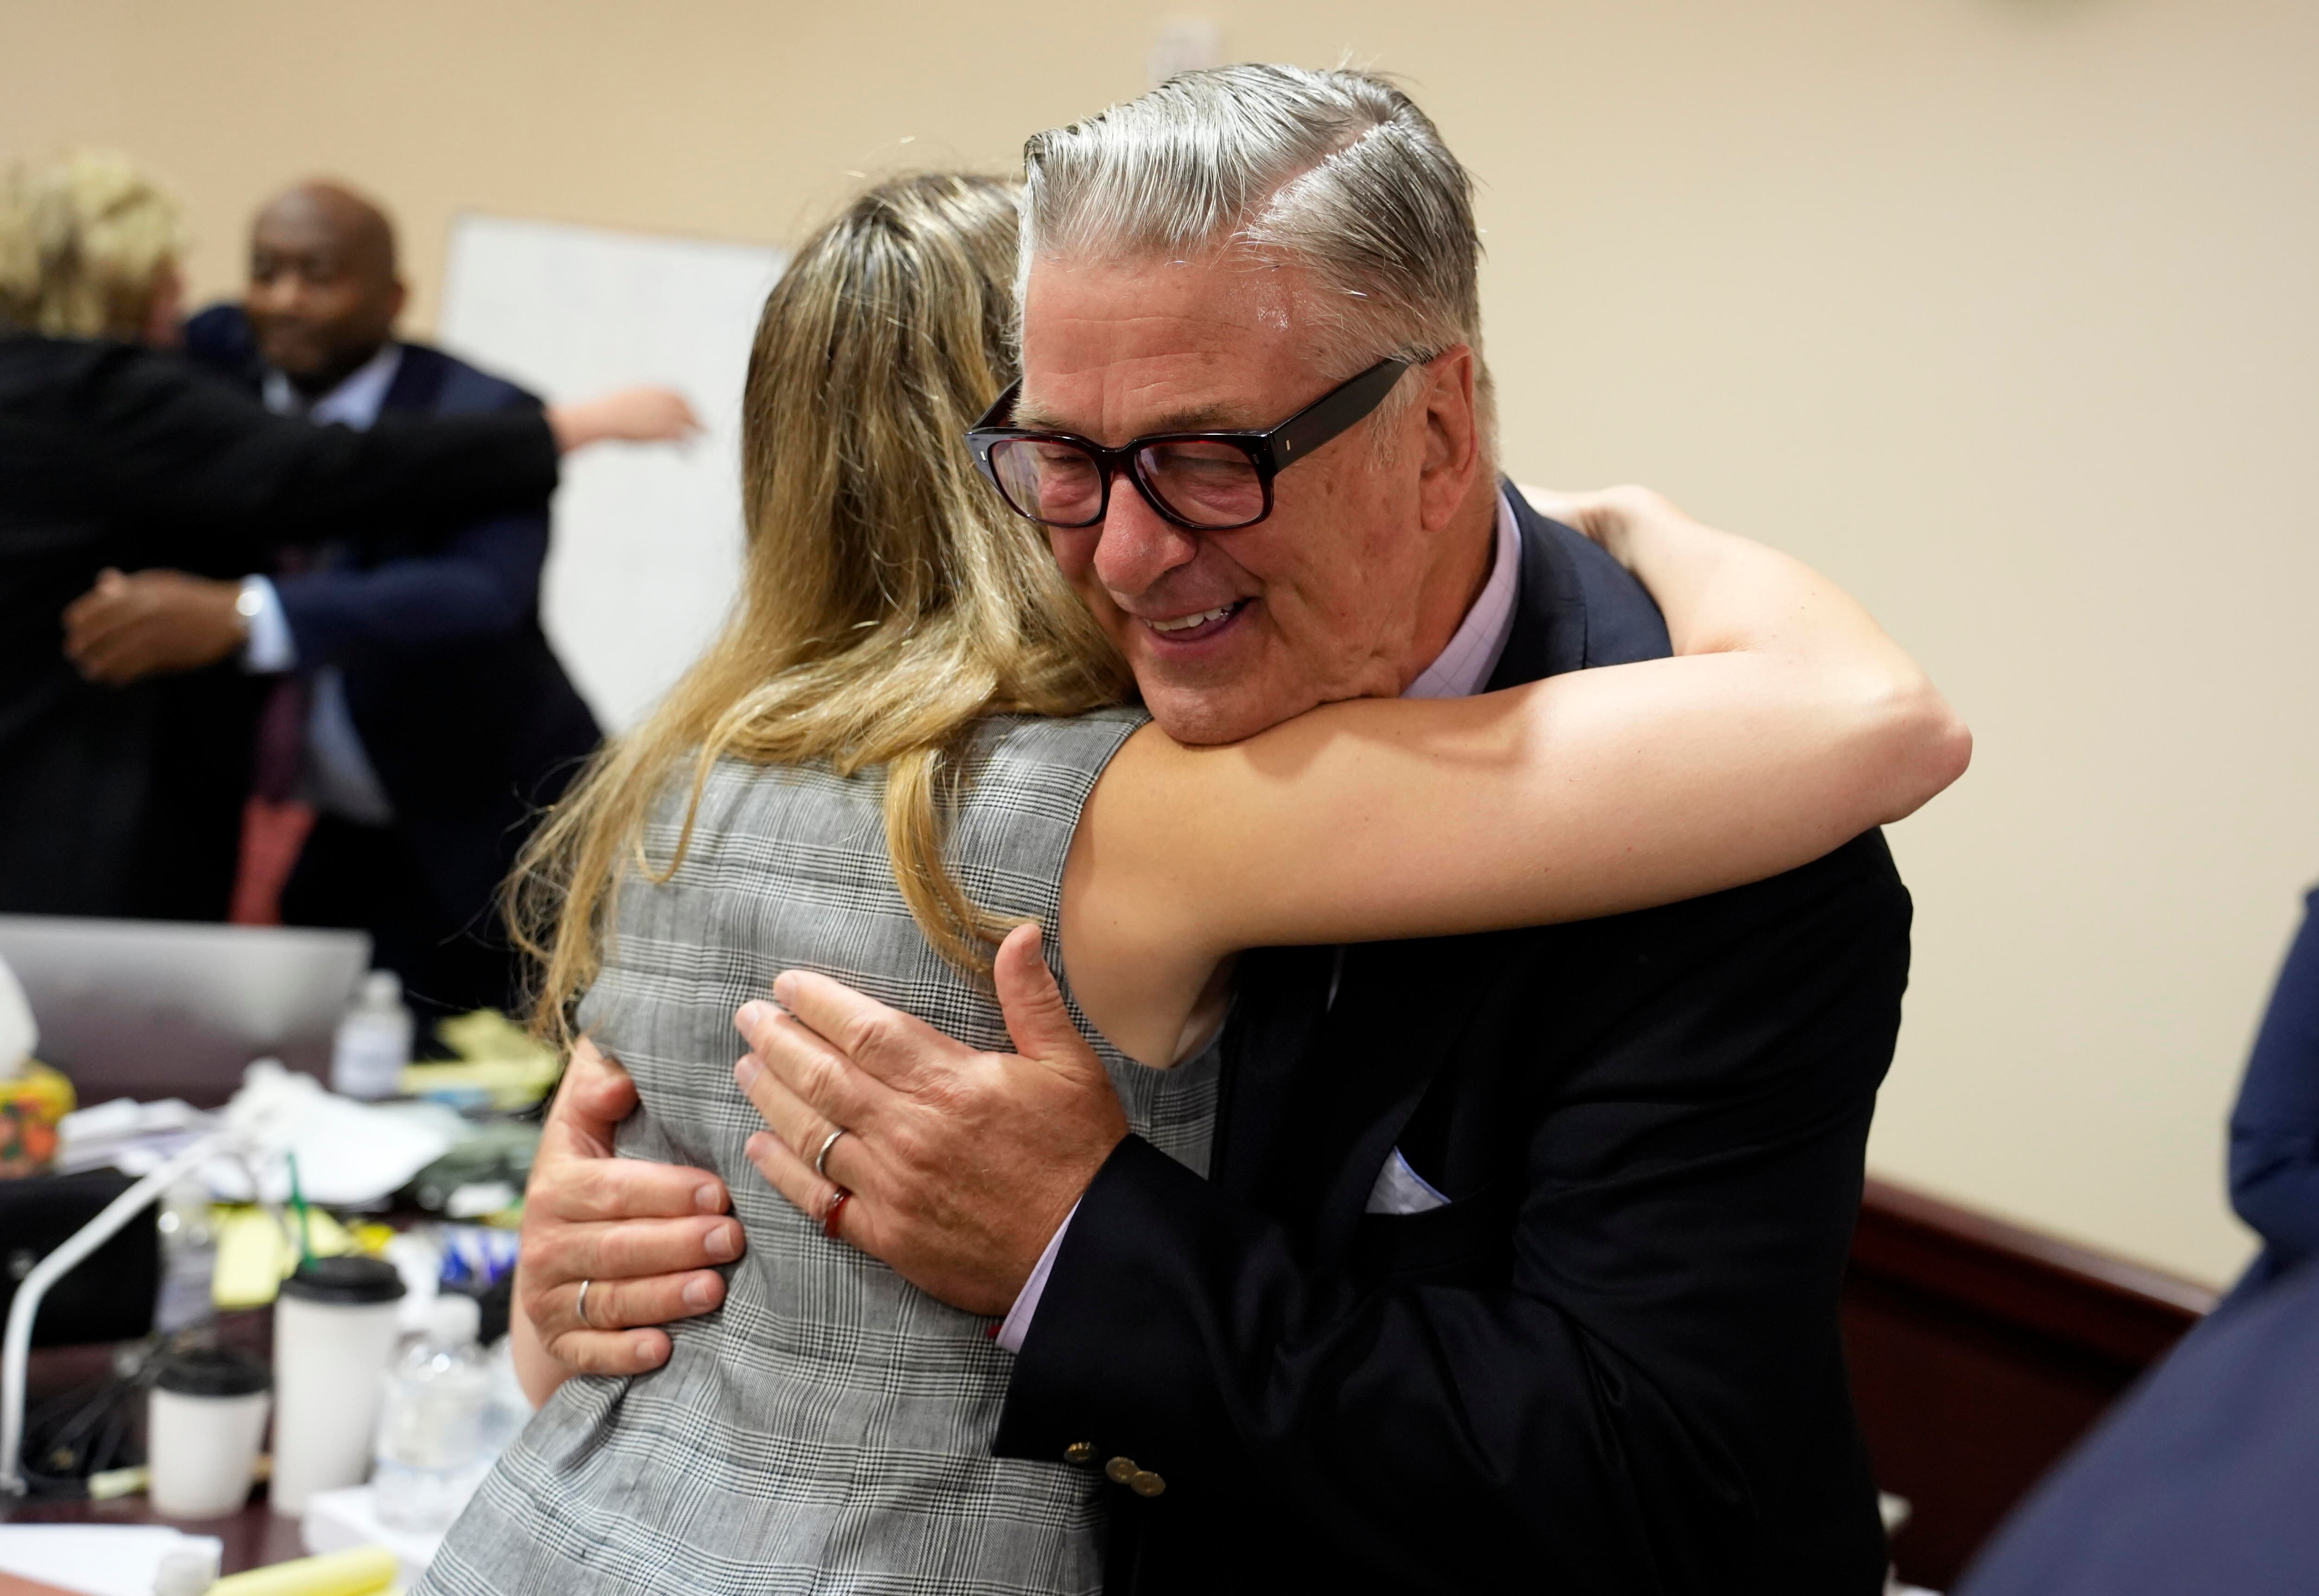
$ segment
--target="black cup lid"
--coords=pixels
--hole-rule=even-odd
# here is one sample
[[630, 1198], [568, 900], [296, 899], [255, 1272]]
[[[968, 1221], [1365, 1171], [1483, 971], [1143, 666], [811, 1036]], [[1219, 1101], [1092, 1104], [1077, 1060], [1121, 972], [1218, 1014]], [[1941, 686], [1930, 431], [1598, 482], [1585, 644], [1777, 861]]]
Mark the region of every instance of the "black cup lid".
[[310, 1259], [280, 1286], [283, 1294], [307, 1301], [347, 1305], [374, 1304], [400, 1299], [406, 1292], [395, 1267], [382, 1260], [355, 1255]]
[[266, 1391], [271, 1387], [270, 1371], [265, 1363], [247, 1352], [223, 1347], [185, 1349], [165, 1357], [158, 1362], [155, 1382], [159, 1388], [175, 1393], [204, 1397], [238, 1397]]

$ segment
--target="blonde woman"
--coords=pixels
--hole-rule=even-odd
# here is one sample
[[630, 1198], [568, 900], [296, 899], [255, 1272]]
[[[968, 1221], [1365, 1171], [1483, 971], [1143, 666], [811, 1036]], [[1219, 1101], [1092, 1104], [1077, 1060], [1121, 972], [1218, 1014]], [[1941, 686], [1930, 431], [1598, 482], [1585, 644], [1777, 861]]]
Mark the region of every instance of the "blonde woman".
[[[263, 568], [276, 546], [399, 526], [457, 523], [543, 501], [556, 482], [558, 454], [602, 439], [673, 439], [692, 428], [684, 401], [663, 389], [633, 389], [548, 410], [392, 420], [365, 434], [279, 416], [166, 352], [177, 339], [184, 230], [177, 203], [155, 181], [120, 156], [87, 152], [0, 185], [0, 911], [128, 915], [171, 912], [155, 893], [182, 863], [188, 796], [161, 743], [180, 684], [158, 681], [120, 690], [82, 681], [66, 662], [59, 616], [107, 569], [167, 566], [223, 576]], [[239, 824], [238, 791], [225, 823]]]
[[[1006, 1046], [988, 974], [993, 944], [1012, 924], [1072, 925], [1061, 977], [1140, 1136], [1189, 1166], [1204, 1164], [1215, 1090], [1214, 1033], [1232, 945], [1478, 930], [1630, 909], [1791, 868], [1930, 797], [1960, 765], [1961, 733], [1919, 673], [1849, 602], [1790, 561], [1667, 516], [1609, 517], [1676, 633], [1718, 651], [1647, 666], [1588, 672], [1460, 704], [1339, 704], [1207, 759], [1180, 752], [1123, 699], [1128, 678], [1039, 538], [980, 482], [961, 436], [1003, 386], [1017, 221], [1012, 191], [979, 178], [924, 176], [875, 188], [800, 248], [760, 320], [744, 404], [747, 566], [726, 630], [645, 726], [606, 752], [535, 840], [521, 891], [545, 960], [539, 1017], [566, 1039], [576, 1027], [629, 1067], [642, 1105], [619, 1132], [621, 1153], [721, 1174], [749, 1239], [717, 1312], [672, 1327], [672, 1352], [656, 1373], [565, 1380], [518, 1324], [519, 1358], [545, 1408], [452, 1531], [422, 1591], [1086, 1591], [1102, 1583], [1101, 1475], [990, 1455], [1009, 1361], [985, 1322], [925, 1295], [746, 1176], [760, 1118], [735, 1084], [734, 1010], [792, 967], [830, 973], [979, 1047]], [[1262, 854], [1266, 901], [1202, 923], [1110, 914], [1092, 879], [1223, 876]], [[1379, 882], [1340, 869], [1330, 819], [1358, 816], [1365, 858], [1454, 834], [1458, 858]], [[1234, 805], [1247, 833], [1228, 850], [1167, 817], [1193, 805]], [[1083, 870], [1078, 823], [1101, 788], [1103, 870]]]

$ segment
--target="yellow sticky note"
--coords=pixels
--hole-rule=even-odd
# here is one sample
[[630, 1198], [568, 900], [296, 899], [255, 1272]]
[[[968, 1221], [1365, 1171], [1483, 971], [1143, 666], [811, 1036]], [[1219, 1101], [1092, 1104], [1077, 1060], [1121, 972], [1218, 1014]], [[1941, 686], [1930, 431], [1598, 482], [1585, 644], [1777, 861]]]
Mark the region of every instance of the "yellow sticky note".
[[[281, 1282], [295, 1270], [300, 1254], [294, 1235], [295, 1213], [287, 1214], [281, 1222], [266, 1210], [252, 1206], [220, 1207], [214, 1211], [217, 1254], [212, 1282], [212, 1301], [220, 1310], [264, 1306], [275, 1301]], [[314, 1256], [334, 1256], [356, 1249], [346, 1230], [326, 1212], [315, 1208], [308, 1215], [310, 1246]]]

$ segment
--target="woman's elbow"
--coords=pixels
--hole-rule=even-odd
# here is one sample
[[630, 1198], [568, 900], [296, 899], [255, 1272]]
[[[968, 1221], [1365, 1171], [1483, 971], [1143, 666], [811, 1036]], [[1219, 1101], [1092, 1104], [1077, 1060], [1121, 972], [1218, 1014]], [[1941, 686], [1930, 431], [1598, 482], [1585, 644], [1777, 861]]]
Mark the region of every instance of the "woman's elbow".
[[1890, 785], [1888, 806], [1879, 823], [1888, 824], [1907, 817], [1960, 778], [1971, 763], [1972, 735], [1962, 717], [1928, 681], [1920, 679], [1895, 695], [1886, 710], [1890, 717]]

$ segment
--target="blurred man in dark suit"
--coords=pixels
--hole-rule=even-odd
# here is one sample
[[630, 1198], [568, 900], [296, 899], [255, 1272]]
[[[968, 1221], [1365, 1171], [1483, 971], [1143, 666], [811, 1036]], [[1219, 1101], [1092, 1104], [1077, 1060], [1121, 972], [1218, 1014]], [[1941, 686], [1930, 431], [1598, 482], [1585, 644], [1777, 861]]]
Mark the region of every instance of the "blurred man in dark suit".
[[[285, 923], [369, 930], [380, 965], [401, 972], [422, 1016], [507, 1004], [514, 967], [496, 919], [496, 893], [536, 808], [552, 800], [599, 739], [598, 728], [540, 630], [537, 599], [550, 524], [546, 504], [424, 543], [392, 535], [329, 546], [316, 558], [233, 582], [160, 571], [106, 574], [68, 617], [68, 647], [87, 675], [114, 682], [239, 656], [243, 670], [280, 677], [259, 742], [259, 793], [303, 798], [317, 816], [280, 900]], [[253, 388], [275, 411], [365, 429], [384, 411], [460, 413], [537, 406], [535, 397], [437, 349], [393, 337], [404, 300], [391, 225], [376, 205], [334, 184], [295, 187], [262, 210], [254, 226], [245, 304], [212, 307], [187, 323], [187, 352]]]
[[2319, 1589], [2319, 1530], [2310, 1510], [2319, 1473], [2319, 1263], [2308, 1262], [2236, 1296], [2189, 1335], [2036, 1490], [1984, 1550], [1960, 1586], [1961, 1596], [2299, 1596]]

